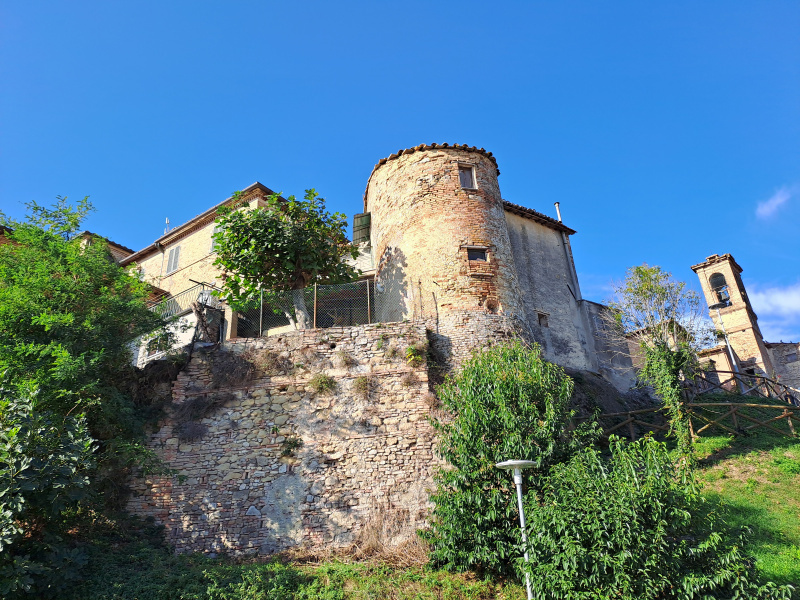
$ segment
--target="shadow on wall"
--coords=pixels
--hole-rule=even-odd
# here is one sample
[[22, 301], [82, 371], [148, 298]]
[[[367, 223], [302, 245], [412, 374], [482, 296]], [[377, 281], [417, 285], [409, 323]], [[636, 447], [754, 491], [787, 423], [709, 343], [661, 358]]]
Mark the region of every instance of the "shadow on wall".
[[409, 308], [413, 302], [404, 270], [407, 265], [405, 254], [399, 249], [389, 246], [384, 251], [380, 259], [377, 271], [376, 284], [376, 320], [387, 323], [400, 322], [409, 318]]

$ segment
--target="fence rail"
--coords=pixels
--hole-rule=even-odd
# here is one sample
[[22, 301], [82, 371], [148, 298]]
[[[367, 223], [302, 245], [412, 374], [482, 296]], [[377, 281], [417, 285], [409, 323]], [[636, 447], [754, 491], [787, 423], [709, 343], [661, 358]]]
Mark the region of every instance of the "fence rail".
[[692, 400], [698, 396], [719, 393], [737, 393], [744, 395], [761, 398], [774, 398], [796, 406], [800, 406], [800, 391], [762, 375], [750, 374], [728, 371], [715, 371], [713, 372], [696, 374], [694, 380], [687, 382], [684, 389], [684, 397], [688, 400]]
[[192, 303], [199, 300], [203, 303], [208, 303], [212, 297], [208, 288], [202, 284], [198, 284], [172, 296], [170, 296], [154, 301], [149, 307], [151, 311], [155, 312], [165, 319], [170, 319], [181, 315], [190, 311]]

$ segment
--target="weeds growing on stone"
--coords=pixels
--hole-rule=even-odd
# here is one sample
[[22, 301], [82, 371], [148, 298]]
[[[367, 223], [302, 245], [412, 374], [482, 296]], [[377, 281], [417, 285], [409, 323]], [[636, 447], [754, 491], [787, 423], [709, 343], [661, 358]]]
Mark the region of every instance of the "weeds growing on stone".
[[324, 373], [318, 373], [311, 378], [308, 382], [308, 386], [316, 393], [322, 394], [325, 393], [329, 393], [335, 390], [337, 384], [334, 378]]
[[354, 380], [353, 385], [353, 390], [356, 394], [364, 399], [368, 399], [370, 390], [372, 386], [372, 378], [368, 376], [359, 376]]
[[406, 388], [412, 387], [418, 380], [414, 372], [408, 372], [403, 375], [400, 380], [402, 386]]
[[408, 346], [405, 353], [406, 360], [409, 365], [416, 367], [424, 364], [426, 358], [427, 346], [426, 342], [415, 342]]

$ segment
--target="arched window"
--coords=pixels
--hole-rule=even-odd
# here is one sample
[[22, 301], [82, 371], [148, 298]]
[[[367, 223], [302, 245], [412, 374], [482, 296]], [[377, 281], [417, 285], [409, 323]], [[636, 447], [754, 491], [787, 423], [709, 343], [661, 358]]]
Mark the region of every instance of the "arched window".
[[712, 291], [716, 297], [718, 302], [730, 304], [730, 296], [725, 277], [720, 273], [715, 273], [710, 276], [709, 283]]

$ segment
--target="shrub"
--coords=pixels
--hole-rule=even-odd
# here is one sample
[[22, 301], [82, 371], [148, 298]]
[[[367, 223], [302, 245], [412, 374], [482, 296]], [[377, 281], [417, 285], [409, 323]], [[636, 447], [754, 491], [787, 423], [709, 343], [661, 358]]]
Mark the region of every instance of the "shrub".
[[0, 598], [22, 597], [24, 593], [39, 598], [57, 597], [63, 586], [78, 577], [79, 568], [86, 562], [83, 553], [67, 545], [61, 536], [66, 513], [89, 495], [89, 476], [95, 464], [93, 442], [88, 432], [84, 418], [59, 415], [47, 410], [39, 410], [32, 401], [15, 398], [10, 392], [0, 389], [0, 516]]
[[560, 367], [544, 361], [537, 345], [529, 347], [517, 340], [473, 354], [458, 374], [449, 378], [438, 390], [441, 402], [454, 416], [451, 422], [443, 421], [433, 422], [439, 436], [438, 453], [453, 467], [438, 471], [431, 531], [425, 534], [432, 547], [432, 560], [455, 570], [483, 570], [507, 574], [512, 572], [510, 557], [519, 555], [518, 527], [514, 525], [518, 515], [513, 482], [507, 473], [496, 468], [495, 463], [511, 459], [532, 460], [537, 466], [524, 472], [525, 483], [536, 492], [552, 465], [568, 460], [594, 432], [593, 425], [571, 430], [567, 427], [571, 415], [570, 400], [573, 384]]
[[535, 597], [564, 599], [611, 598], [622, 600], [716, 598], [790, 598], [790, 590], [769, 584], [760, 588], [752, 583], [752, 563], [742, 555], [738, 544], [729, 542], [719, 529], [714, 516], [705, 509], [692, 473], [676, 466], [669, 456], [665, 444], [647, 438], [630, 444], [612, 436], [610, 460], [605, 461], [596, 449], [586, 448], [567, 463], [555, 466], [541, 495], [528, 494], [526, 498], [531, 581]]
[[389, 359], [393, 359], [397, 357], [399, 353], [399, 349], [396, 345], [392, 344], [386, 348], [385, 353], [385, 357]]
[[324, 373], [318, 373], [309, 380], [308, 385], [315, 393], [329, 393], [336, 389], [336, 382], [334, 378]]
[[304, 444], [303, 440], [299, 437], [295, 435], [287, 437], [281, 445], [281, 456], [286, 457], [290, 456], [294, 456], [294, 450], [301, 448]]
[[425, 362], [427, 349], [427, 345], [422, 342], [416, 342], [406, 348], [405, 356], [408, 364], [415, 367], [421, 365]]

